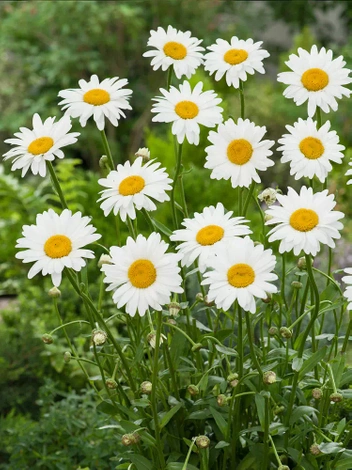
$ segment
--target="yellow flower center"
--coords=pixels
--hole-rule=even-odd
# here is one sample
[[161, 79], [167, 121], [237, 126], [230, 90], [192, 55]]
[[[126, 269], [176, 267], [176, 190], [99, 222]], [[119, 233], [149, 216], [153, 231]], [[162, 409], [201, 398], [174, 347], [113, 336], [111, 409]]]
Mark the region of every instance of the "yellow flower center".
[[289, 224], [296, 230], [302, 232], [306, 232], [310, 231], [319, 224], [319, 218], [317, 214], [314, 210], [302, 208], [294, 211], [290, 217]]
[[176, 104], [175, 109], [176, 114], [183, 119], [191, 119], [195, 118], [198, 114], [199, 113], [199, 109], [197, 105], [194, 102], [185, 100]]
[[157, 275], [156, 269], [151, 261], [144, 259], [138, 259], [132, 263], [128, 270], [128, 277], [131, 283], [134, 287], [142, 289], [147, 288], [155, 282]]
[[328, 85], [329, 81], [329, 77], [327, 73], [321, 69], [317, 68], [312, 68], [305, 71], [302, 76], [301, 81], [304, 87], [309, 91], [318, 91], [324, 89]]
[[86, 92], [83, 96], [83, 100], [87, 103], [96, 106], [104, 105], [110, 101], [110, 95], [106, 90], [100, 89], [96, 88], [98, 89], [92, 89]]
[[224, 233], [224, 229], [221, 227], [217, 225], [209, 225], [199, 230], [196, 236], [196, 241], [201, 245], [205, 246], [214, 244], [223, 238]]
[[40, 137], [31, 142], [27, 149], [30, 154], [34, 155], [38, 155], [45, 154], [54, 144], [54, 140], [50, 137]]
[[252, 284], [255, 279], [255, 275], [254, 271], [250, 265], [242, 263], [233, 265], [227, 272], [228, 283], [237, 288], [243, 288], [248, 286]]
[[224, 61], [229, 64], [232, 65], [236, 65], [241, 63], [245, 61], [248, 57], [248, 53], [246, 50], [240, 49], [229, 49], [224, 55]]
[[239, 165], [243, 165], [248, 162], [251, 158], [253, 153], [253, 148], [251, 144], [247, 140], [243, 139], [236, 139], [231, 141], [227, 148], [227, 156], [230, 161], [235, 164]]
[[120, 194], [124, 196], [134, 195], [135, 194], [140, 192], [145, 186], [145, 181], [142, 177], [137, 175], [133, 175], [128, 177], [121, 181], [121, 182], [118, 189]]
[[325, 149], [320, 139], [319, 139], [312, 137], [307, 137], [302, 140], [299, 145], [300, 150], [306, 158], [311, 159], [316, 159], [320, 158], [323, 154]]
[[187, 50], [185, 46], [182, 44], [177, 42], [171, 41], [169, 42], [168, 42], [164, 45], [163, 50], [166, 56], [168, 56], [175, 60], [181, 60], [185, 58], [187, 54]]
[[48, 238], [44, 245], [44, 251], [48, 257], [56, 259], [57, 258], [61, 258], [68, 255], [72, 250], [72, 245], [71, 241], [67, 236], [63, 235], [55, 235]]

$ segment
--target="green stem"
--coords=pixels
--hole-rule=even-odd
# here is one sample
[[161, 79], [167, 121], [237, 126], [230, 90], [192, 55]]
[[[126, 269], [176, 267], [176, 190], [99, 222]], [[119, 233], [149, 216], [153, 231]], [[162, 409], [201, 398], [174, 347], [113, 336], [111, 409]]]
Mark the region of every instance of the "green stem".
[[173, 66], [174, 65], [170, 66], [168, 71], [167, 78], [167, 89], [168, 91], [171, 85], [172, 78], [173, 72]]
[[256, 181], [252, 181], [251, 185], [250, 186], [249, 191], [246, 198], [243, 209], [243, 214], [242, 214], [245, 218], [249, 205], [250, 201], [254, 191], [256, 183], [254, 182]]
[[113, 160], [112, 155], [110, 148], [105, 131], [104, 129], [100, 131], [102, 139], [104, 150], [107, 156], [109, 161], [109, 165], [112, 171], [113, 170], [115, 169], [115, 165]]
[[252, 325], [250, 316], [250, 312], [245, 312], [248, 340], [250, 351], [251, 357], [254, 364], [261, 376], [263, 376], [263, 372], [260, 364], [256, 355], [254, 347], [254, 338], [252, 330]]
[[47, 160], [46, 164], [50, 174], [53, 185], [60, 199], [62, 206], [64, 209], [68, 209], [68, 206], [66, 201], [62, 190], [58, 179], [55, 172], [54, 168], [51, 162]]
[[178, 146], [176, 158], [176, 167], [171, 191], [170, 198], [172, 209], [174, 224], [174, 225], [176, 229], [178, 225], [176, 208], [175, 201], [175, 194], [176, 186], [179, 178], [180, 168], [181, 170], [182, 156], [182, 144], [178, 144]]
[[78, 323], [80, 324], [84, 323], [87, 324], [91, 324], [87, 321], [83, 320], [74, 320], [76, 321], [72, 321], [65, 324], [62, 324], [54, 329], [50, 332], [50, 335], [54, 334], [54, 333], [62, 328], [64, 328], [70, 325]]
[[240, 80], [239, 87], [240, 98], [241, 110], [241, 118], [244, 119], [245, 112], [245, 108], [244, 91], [243, 82], [244, 81]]
[[271, 443], [275, 457], [280, 468], [281, 465], [282, 467], [282, 461], [281, 461], [277, 451], [275, 445], [271, 436], [272, 435], [269, 435], [269, 439]]
[[346, 332], [343, 344], [341, 351], [341, 355], [342, 354], [346, 353], [346, 351], [352, 326], [352, 318], [349, 322]]
[[187, 468], [188, 463], [193, 447], [195, 444], [195, 439], [197, 438], [193, 438], [187, 454], [186, 459], [182, 468], [182, 470], [187, 470], [188, 466]]
[[322, 125], [321, 111], [319, 106], [317, 106], [316, 109], [316, 114], [317, 128], [319, 129]]
[[134, 239], [136, 239], [136, 234], [132, 221], [128, 215], [126, 218], [126, 222], [129, 230], [130, 236]]
[[286, 253], [283, 253], [282, 256], [282, 267], [281, 286], [281, 295], [287, 311], [288, 307], [288, 306], [285, 293], [285, 289], [286, 271]]

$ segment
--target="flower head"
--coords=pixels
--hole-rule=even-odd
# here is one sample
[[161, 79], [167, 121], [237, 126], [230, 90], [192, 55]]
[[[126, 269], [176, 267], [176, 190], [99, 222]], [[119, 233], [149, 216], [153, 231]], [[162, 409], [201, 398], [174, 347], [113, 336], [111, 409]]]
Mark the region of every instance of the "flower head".
[[22, 259], [24, 263], [35, 262], [28, 273], [28, 279], [32, 278], [41, 271], [43, 276], [50, 274], [55, 287], [61, 284], [62, 272], [65, 267], [70, 268], [76, 271], [80, 271], [86, 264], [85, 258], [94, 258], [94, 254], [91, 250], [83, 249], [86, 245], [90, 244], [101, 238], [101, 235], [95, 233], [96, 229], [90, 224], [90, 218], [86, 216], [82, 217], [81, 211], [73, 214], [70, 210], [66, 209], [59, 215], [51, 209], [41, 214], [37, 215], [36, 221], [36, 225], [27, 225], [23, 226], [23, 238], [18, 239], [16, 248], [25, 248], [25, 250], [17, 253], [15, 258]]
[[341, 163], [344, 156], [342, 152], [345, 148], [344, 146], [339, 144], [339, 138], [335, 131], [329, 131], [331, 123], [327, 120], [323, 126], [317, 129], [317, 123], [310, 118], [305, 121], [300, 119], [292, 126], [287, 125], [286, 128], [291, 134], [284, 134], [282, 138], [278, 141], [281, 145], [277, 150], [284, 152], [281, 161], [283, 163], [290, 162], [290, 174], [295, 176], [296, 181], [302, 177], [307, 177], [311, 179], [315, 176], [323, 183], [332, 167], [330, 162]]
[[177, 248], [182, 255], [181, 265], [185, 266], [189, 266], [198, 258], [200, 272], [204, 272], [208, 265], [208, 261], [216, 252], [219, 246], [223, 245], [237, 237], [250, 234], [251, 230], [243, 223], [248, 222], [242, 217], [231, 217], [233, 213], [232, 211], [226, 213], [223, 205], [219, 202], [216, 207], [212, 206], [204, 208], [203, 213], [195, 213], [193, 218], [187, 218], [181, 223], [186, 229], [177, 230], [169, 237], [173, 241], [183, 241]]
[[6, 139], [5, 142], [14, 146], [13, 148], [3, 155], [4, 160], [13, 159], [11, 170], [22, 169], [22, 178], [26, 173], [30, 169], [34, 175], [46, 176], [46, 161], [52, 161], [56, 158], [64, 159], [64, 154], [61, 148], [76, 142], [77, 138], [80, 134], [76, 132], [68, 133], [72, 127], [70, 117], [64, 116], [55, 123], [55, 117], [48, 118], [43, 122], [37, 113], [33, 115], [32, 124], [33, 130], [21, 126], [20, 132], [14, 134], [15, 138]]
[[247, 81], [247, 74], [253, 75], [256, 71], [264, 75], [263, 59], [271, 56], [267, 51], [261, 48], [262, 41], [254, 43], [253, 39], [243, 40], [233, 36], [229, 42], [222, 39], [217, 39], [216, 43], [207, 48], [211, 51], [205, 55], [205, 70], [209, 71], [211, 76], [215, 72], [215, 80], [218, 81], [225, 75], [227, 85], [239, 88], [240, 81]]
[[210, 131], [208, 139], [213, 145], [208, 146], [205, 150], [207, 154], [206, 161], [204, 167], [212, 170], [210, 177], [213, 179], [231, 179], [231, 184], [233, 188], [238, 187], [249, 187], [252, 181], [260, 182], [261, 180], [256, 170], [264, 171], [269, 167], [274, 165], [274, 162], [268, 158], [273, 152], [269, 149], [274, 145], [274, 141], [266, 140], [262, 140], [266, 131], [266, 126], [256, 126], [253, 122], [239, 118], [236, 124], [231, 118], [218, 126], [217, 132]]
[[111, 171], [106, 178], [99, 179], [99, 184], [107, 189], [101, 192], [102, 195], [98, 202], [103, 201], [100, 207], [102, 208], [106, 217], [112, 210], [115, 216], [119, 213], [122, 221], [126, 221], [127, 214], [132, 219], [136, 219], [136, 213], [135, 209], [140, 210], [143, 208], [149, 211], [155, 211], [156, 207], [152, 199], [161, 202], [168, 201], [169, 197], [165, 192], [171, 189], [171, 180], [163, 168], [159, 168], [160, 163], [152, 160], [143, 165], [143, 157], [138, 157], [132, 164], [128, 161], [123, 165], [119, 164], [116, 170]]
[[301, 105], [308, 100], [308, 116], [313, 117], [317, 106], [321, 108], [326, 114], [331, 109], [336, 112], [338, 106], [336, 98], [340, 99], [344, 96], [349, 97], [352, 92], [344, 86], [352, 82], [352, 78], [349, 77], [350, 70], [344, 67], [346, 63], [341, 55], [333, 60], [333, 54], [331, 50], [327, 50], [323, 47], [318, 51], [317, 46], [313, 45], [310, 52], [298, 47], [298, 55], [291, 54], [286, 64], [292, 71], [290, 72], [283, 72], [278, 74], [278, 81], [288, 85], [284, 92], [284, 96], [293, 99], [297, 106]]
[[184, 75], [189, 79], [198, 67], [203, 61], [203, 54], [204, 48], [199, 46], [202, 41], [192, 36], [190, 31], [183, 32], [177, 30], [169, 25], [166, 31], [160, 26], [156, 31], [151, 30], [147, 45], [155, 48], [147, 51], [142, 55], [145, 57], [152, 57], [151, 65], [153, 70], [157, 70], [161, 67], [163, 71], [167, 70], [172, 65], [176, 76], [179, 80]]
[[259, 194], [258, 195], [258, 199], [262, 202], [264, 202], [269, 206], [275, 203], [276, 201], [277, 192], [274, 188], [270, 188], [270, 187], [265, 189]]
[[265, 250], [262, 244], [255, 245], [249, 237], [234, 240], [220, 247], [211, 261], [211, 266], [214, 270], [204, 273], [206, 279], [201, 283], [209, 286], [208, 300], [214, 300], [217, 307], [227, 311], [236, 300], [244, 310], [254, 313], [256, 309], [255, 298], [265, 298], [268, 293], [276, 293], [277, 287], [269, 282], [277, 280], [277, 275], [272, 272], [276, 263], [276, 258], [272, 254], [272, 250]]
[[288, 188], [288, 195], [277, 194], [277, 198], [282, 206], [272, 206], [265, 212], [273, 217], [265, 223], [269, 225], [277, 224], [269, 233], [269, 243], [280, 239], [279, 253], [288, 252], [292, 250], [296, 256], [302, 251], [306, 254], [310, 254], [315, 256], [320, 249], [320, 243], [325, 244], [332, 248], [336, 247], [334, 240], [340, 238], [339, 230], [343, 229], [343, 224], [338, 220], [344, 217], [344, 213], [337, 211], [332, 211], [336, 204], [333, 194], [328, 195], [327, 189], [321, 192], [313, 193], [313, 189], [303, 186], [298, 194], [293, 188]]
[[119, 308], [125, 306], [126, 313], [133, 317], [138, 312], [142, 317], [149, 307], [161, 311], [162, 305], [169, 304], [171, 293], [182, 293], [180, 270], [178, 266], [179, 255], [171, 253], [166, 253], [168, 246], [157, 233], [153, 233], [146, 239], [143, 235], [138, 235], [136, 241], [129, 237], [124, 247], [112, 247], [110, 251], [114, 265], [103, 264], [102, 270], [106, 276], [103, 281], [108, 284], [107, 291], [113, 290], [113, 300]]
[[208, 91], [202, 92], [203, 83], [199, 81], [192, 91], [189, 82], [184, 81], [178, 89], [171, 85], [170, 92], [164, 89], [160, 89], [163, 96], [154, 98], [155, 104], [153, 105], [152, 112], [157, 114], [151, 119], [155, 122], [161, 122], [172, 123], [172, 134], [176, 136], [179, 143], [183, 143], [185, 137], [190, 144], [199, 145], [200, 124], [211, 128], [222, 122], [222, 115], [223, 109], [217, 105], [222, 101], [213, 91]]
[[58, 104], [61, 105], [68, 115], [74, 118], [78, 118], [82, 127], [85, 127], [88, 119], [92, 116], [99, 130], [103, 130], [105, 126], [105, 117], [116, 127], [121, 116], [125, 117], [123, 110], [132, 109], [128, 102], [133, 90], [123, 88], [129, 81], [126, 79], [119, 79], [119, 77], [107, 78], [100, 82], [97, 75], [92, 75], [89, 82], [83, 79], [79, 80], [79, 89], [69, 89], [60, 91], [58, 96], [64, 99]]

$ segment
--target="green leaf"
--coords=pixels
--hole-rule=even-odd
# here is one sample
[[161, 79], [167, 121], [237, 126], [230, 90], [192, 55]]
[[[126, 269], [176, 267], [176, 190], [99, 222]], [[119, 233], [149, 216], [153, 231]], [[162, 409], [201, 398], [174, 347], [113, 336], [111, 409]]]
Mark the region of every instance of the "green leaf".
[[219, 429], [224, 437], [226, 436], [227, 430], [227, 423], [222, 414], [212, 407], [209, 408], [209, 409]]
[[295, 423], [303, 417], [303, 416], [308, 415], [312, 415], [318, 413], [318, 412], [319, 411], [312, 407], [308, 406], [299, 406], [293, 410], [289, 423], [291, 425]]
[[299, 380], [301, 379], [309, 372], [324, 358], [326, 354], [327, 346], [324, 346], [324, 347], [320, 349], [313, 354], [311, 356], [308, 360], [304, 361], [303, 365], [299, 372]]
[[[185, 463], [179, 462], [169, 462], [166, 467], [166, 470], [183, 470], [184, 464]], [[187, 464], [187, 470], [199, 470], [198, 467], [196, 467], [188, 463]]]
[[264, 396], [258, 393], [255, 396], [255, 401], [258, 414], [258, 416], [262, 429], [263, 431], [265, 427], [265, 400]]
[[205, 409], [203, 410], [198, 410], [194, 412], [190, 413], [190, 414], [186, 419], [200, 420], [209, 418], [211, 415], [210, 411]]
[[156, 227], [157, 227], [157, 229], [167, 236], [168, 236], [169, 238], [172, 233], [172, 232], [170, 229], [160, 222], [151, 217], [151, 219]]
[[152, 462], [151, 462], [144, 457], [138, 454], [129, 454], [128, 457], [131, 462], [137, 467], [137, 470], [153, 470], [153, 466]]
[[223, 441], [219, 441], [215, 447], [216, 449], [220, 449], [226, 447], [230, 445], [228, 442]]
[[167, 425], [171, 419], [179, 410], [183, 405], [182, 404], [178, 404], [172, 408], [166, 413], [162, 416], [160, 423], [160, 429], [161, 429]]
[[343, 373], [339, 384], [339, 387], [343, 387], [344, 385], [352, 383], [352, 368], [349, 369]]
[[335, 454], [344, 451], [345, 449], [343, 448], [341, 443], [333, 442], [326, 442], [328, 443], [323, 443], [319, 445], [319, 449], [320, 449], [322, 453], [327, 454]]
[[295, 357], [293, 360], [292, 364], [292, 368], [293, 370], [298, 372], [302, 367], [303, 363], [303, 358]]
[[339, 459], [336, 464], [335, 467], [336, 470], [351, 470], [352, 466], [352, 456], [348, 457]]
[[215, 347], [218, 351], [226, 355], [234, 356], [238, 356], [238, 353], [234, 349], [223, 346], [216, 344]]

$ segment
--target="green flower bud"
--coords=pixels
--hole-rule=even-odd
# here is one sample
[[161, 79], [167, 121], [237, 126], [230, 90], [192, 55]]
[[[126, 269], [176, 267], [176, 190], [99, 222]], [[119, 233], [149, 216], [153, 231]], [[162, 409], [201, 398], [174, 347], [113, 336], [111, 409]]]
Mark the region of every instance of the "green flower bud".
[[297, 281], [292, 281], [291, 284], [292, 287], [296, 289], [300, 289], [304, 286], [303, 285], [301, 282]]
[[307, 268], [306, 261], [305, 257], [300, 257], [298, 260], [297, 264], [298, 270], [299, 268], [302, 272], [302, 270], [306, 270]]
[[202, 293], [197, 293], [196, 296], [196, 300], [198, 300], [200, 302], [204, 302], [204, 297]]
[[52, 344], [54, 341], [53, 337], [49, 334], [48, 335], [47, 333], [42, 335], [42, 341], [46, 344]]
[[192, 384], [190, 384], [187, 388], [187, 390], [191, 396], [197, 396], [199, 393], [199, 389], [196, 385]]
[[150, 395], [152, 391], [152, 383], [148, 381], [145, 381], [141, 383], [140, 387], [141, 393]]
[[99, 160], [99, 166], [101, 169], [105, 169], [110, 170], [109, 161], [108, 157], [106, 155], [102, 155], [100, 159]]
[[210, 445], [210, 440], [207, 436], [203, 435], [196, 437], [196, 444], [199, 449], [205, 449], [209, 447]]
[[322, 390], [318, 388], [314, 388], [312, 391], [312, 394], [313, 398], [318, 400], [322, 398], [323, 394], [323, 391]]
[[282, 406], [276, 406], [273, 410], [274, 415], [278, 415], [282, 413], [285, 409], [285, 407], [281, 405]]
[[106, 342], [107, 338], [107, 333], [104, 331], [100, 329], [96, 329], [92, 331], [92, 341], [96, 346], [100, 346], [104, 344]]
[[124, 446], [130, 446], [136, 444], [140, 441], [140, 436], [139, 434], [135, 432], [136, 433], [131, 433], [123, 435], [121, 441]]
[[108, 389], [112, 389], [112, 390], [117, 388], [118, 384], [117, 383], [114, 379], [110, 378], [109, 378], [107, 379], [106, 379], [105, 383]]
[[343, 395], [341, 393], [335, 392], [337, 393], [332, 393], [329, 398], [331, 399], [329, 400], [335, 403], [341, 402], [343, 399]]
[[176, 325], [178, 323], [172, 318], [168, 318], [167, 320], [167, 324], [168, 323], [172, 325]]
[[64, 362], [69, 363], [71, 359], [71, 357], [72, 357], [70, 352], [68, 351], [67, 350], [64, 354]]
[[275, 327], [270, 327], [268, 331], [268, 332], [270, 336], [274, 336], [278, 334], [278, 328], [274, 326]]
[[239, 377], [237, 373], [232, 373], [228, 375], [227, 380], [229, 382], [233, 381], [234, 380], [239, 378], [237, 377]]
[[112, 258], [107, 254], [102, 254], [99, 259], [99, 260], [97, 264], [98, 267], [101, 268], [103, 264], [109, 264], [109, 265], [113, 264]]
[[181, 309], [181, 307], [179, 303], [175, 302], [171, 302], [168, 306], [170, 315], [176, 317], [177, 317]]
[[53, 287], [48, 291], [48, 295], [53, 298], [57, 298], [61, 296], [61, 291], [55, 286]]
[[218, 406], [220, 406], [221, 407], [226, 405], [227, 403], [227, 397], [223, 394], [221, 394], [217, 396], [217, 402]]
[[317, 456], [318, 455], [322, 454], [321, 449], [320, 451], [319, 445], [315, 443], [316, 444], [311, 445], [310, 449], [310, 453]]
[[291, 338], [293, 333], [292, 332], [289, 328], [285, 327], [281, 327], [280, 330], [280, 332], [281, 336], [287, 339]]
[[268, 371], [263, 374], [263, 382], [266, 384], [270, 385], [276, 383], [276, 373], [273, 371]]

